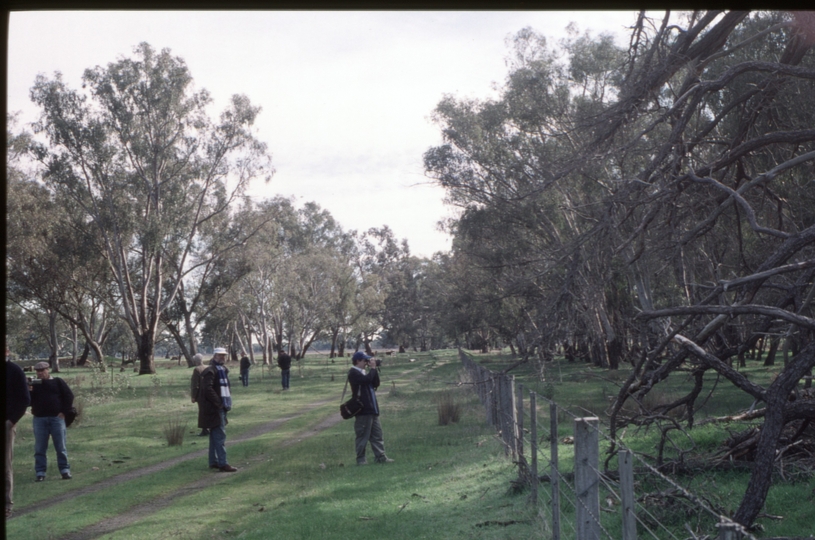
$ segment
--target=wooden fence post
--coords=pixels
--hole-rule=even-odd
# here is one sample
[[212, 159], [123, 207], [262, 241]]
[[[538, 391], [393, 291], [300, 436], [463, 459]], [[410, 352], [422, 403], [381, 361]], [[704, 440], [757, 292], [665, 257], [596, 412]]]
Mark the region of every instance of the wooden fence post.
[[539, 481], [537, 465], [537, 452], [538, 448], [537, 433], [537, 419], [536, 396], [535, 392], [530, 392], [530, 435], [531, 439], [530, 456], [530, 469], [531, 494], [530, 498], [532, 503], [535, 507], [538, 503], [538, 485]]
[[576, 540], [600, 540], [599, 472], [599, 437], [598, 433], [599, 419], [595, 417], [575, 418], [574, 428], [575, 444], [575, 475], [576, 509]]
[[618, 465], [620, 477], [622, 523], [623, 533], [623, 540], [636, 540], [637, 536], [636, 519], [634, 501], [633, 454], [630, 450], [621, 450], [618, 454]]
[[504, 414], [504, 424], [505, 434], [504, 438], [514, 461], [518, 456], [518, 448], [517, 443], [518, 439], [517, 428], [518, 430], [517, 417], [517, 405], [515, 389], [515, 379], [514, 375], [503, 375], [504, 383], [502, 386], [506, 393], [502, 401], [502, 406], [505, 407]]
[[550, 477], [552, 493], [552, 540], [560, 540], [560, 488], [558, 464], [558, 415], [557, 406], [554, 402], [550, 402], [550, 446], [551, 458]]
[[516, 399], [516, 445], [520, 466], [525, 472], [525, 462], [523, 454], [523, 438], [524, 434], [523, 430], [524, 424], [523, 395], [524, 389], [523, 384], [519, 383], [517, 384]]

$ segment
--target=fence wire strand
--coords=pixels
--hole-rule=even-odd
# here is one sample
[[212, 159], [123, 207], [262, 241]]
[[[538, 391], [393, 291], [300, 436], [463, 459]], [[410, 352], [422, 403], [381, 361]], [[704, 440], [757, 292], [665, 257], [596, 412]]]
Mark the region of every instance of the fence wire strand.
[[[554, 464], [546, 455], [540, 444], [543, 439], [557, 439], [557, 434], [539, 424], [535, 428], [543, 432], [534, 443], [523, 432], [519, 432], [516, 403], [517, 399], [523, 400], [523, 396], [518, 397], [514, 391], [516, 387], [512, 386], [510, 396], [502, 396], [501, 389], [509, 383], [514, 384], [514, 379], [503, 373], [495, 373], [477, 364], [461, 350], [460, 358], [471, 380], [464, 384], [472, 386], [486, 410], [488, 422], [500, 431], [500, 437], [507, 453], [518, 457], [518, 463], [526, 463], [521, 453], [517, 451], [519, 442], [525, 447], [537, 449], [537, 456], [547, 462], [551, 471]], [[745, 540], [757, 540], [754, 536], [741, 525], [716, 511], [704, 500], [662, 473], [619, 441], [609, 436], [599, 427], [590, 426], [599, 436], [622, 450], [626, 450], [649, 473], [667, 484], [680, 493], [686, 499], [681, 503], [688, 508], [699, 508], [706, 512], [719, 523], [728, 524], [736, 528]], [[635, 500], [635, 507], [639, 510], [634, 513], [636, 521], [654, 538], [659, 538], [638, 515], [641, 511], [673, 538], [678, 539], [663, 523], [639, 502]], [[578, 503], [589, 510], [560, 471], [555, 467], [561, 486], [567, 488], [560, 493], [576, 510]], [[580, 417], [545, 396], [536, 394], [542, 401], [554, 406], [558, 412], [562, 411], [574, 421]], [[603, 473], [592, 467], [606, 489], [621, 501], [622, 500]], [[608, 538], [613, 538], [600, 522], [599, 516], [592, 516], [599, 527]], [[526, 409], [522, 406], [521, 411], [522, 416], [521, 420], [525, 426], [527, 418], [531, 421], [532, 410], [527, 417]], [[574, 500], [568, 498], [567, 493], [575, 494]]]

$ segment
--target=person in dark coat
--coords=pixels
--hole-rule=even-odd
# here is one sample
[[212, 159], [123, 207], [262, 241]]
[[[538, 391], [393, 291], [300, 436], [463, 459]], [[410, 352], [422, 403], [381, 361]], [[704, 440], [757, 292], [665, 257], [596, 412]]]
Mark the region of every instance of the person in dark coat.
[[249, 383], [249, 373], [251, 366], [251, 361], [247, 355], [243, 355], [243, 356], [240, 360], [240, 375], [241, 381], [244, 387], [248, 387]]
[[74, 395], [63, 379], [50, 377], [50, 364], [44, 361], [36, 364], [35, 368], [37, 379], [29, 388], [31, 392], [31, 402], [35, 443], [35, 469], [37, 482], [45, 480], [47, 468], [47, 452], [49, 436], [52, 440], [57, 454], [57, 463], [62, 479], [67, 480], [72, 478], [69, 465], [66, 444], [66, 431], [65, 417], [72, 407]]
[[290, 382], [290, 371], [292, 360], [291, 356], [285, 352], [284, 348], [280, 348], [277, 360], [278, 365], [281, 370], [281, 381], [283, 390], [288, 390]]
[[5, 511], [6, 519], [12, 518], [13, 512], [13, 448], [16, 436], [16, 426], [25, 413], [26, 409], [30, 404], [30, 396], [29, 387], [23, 370], [16, 364], [10, 361], [10, 351], [6, 345], [6, 410], [5, 467], [5, 485], [6, 507]]
[[[193, 373], [191, 377], [191, 399], [192, 403], [197, 403], [200, 387], [202, 372], [206, 369], [207, 365], [203, 365], [203, 357], [199, 352], [192, 357]], [[208, 436], [210, 431], [204, 427], [199, 434], [199, 436]], [[199, 414], [200, 412], [200, 403], [199, 405]]]
[[[356, 352], [352, 358], [353, 367], [349, 370], [348, 379], [353, 394], [359, 398], [363, 406], [362, 410], [356, 415], [354, 428], [356, 437], [355, 444], [357, 465], [367, 465], [366, 454], [366, 449], [369, 442], [374, 453], [376, 463], [389, 463], [394, 461], [386, 456], [383, 434], [379, 418], [380, 412], [375, 392], [380, 384], [379, 373], [374, 359], [362, 352]], [[368, 372], [364, 371], [367, 366]]]
[[228, 352], [222, 348], [216, 348], [209, 366], [203, 370], [197, 402], [199, 403], [199, 416], [198, 427], [209, 429], [209, 467], [217, 469], [223, 472], [234, 472], [238, 470], [227, 463], [227, 459], [225, 446], [226, 438], [227, 413], [232, 407], [232, 401], [228, 376], [228, 370], [224, 365]]

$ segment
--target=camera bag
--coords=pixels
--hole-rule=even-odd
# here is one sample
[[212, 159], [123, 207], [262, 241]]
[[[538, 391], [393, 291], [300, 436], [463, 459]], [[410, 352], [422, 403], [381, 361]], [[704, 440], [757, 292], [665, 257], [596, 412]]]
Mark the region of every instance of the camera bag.
[[[360, 399], [355, 395], [354, 395], [347, 401], [343, 402], [340, 406], [340, 414], [343, 419], [351, 419], [362, 411], [363, 405]], [[347, 378], [341, 401], [343, 399], [349, 383], [349, 379]]]

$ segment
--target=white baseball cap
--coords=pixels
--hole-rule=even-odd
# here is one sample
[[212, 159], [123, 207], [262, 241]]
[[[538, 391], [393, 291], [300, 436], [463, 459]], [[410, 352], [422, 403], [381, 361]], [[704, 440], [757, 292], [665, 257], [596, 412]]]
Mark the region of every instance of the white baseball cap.
[[224, 348], [215, 348], [213, 352], [213, 354], [217, 355], [218, 354], [224, 354], [224, 355], [228, 354], [226, 349]]

